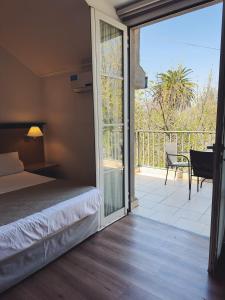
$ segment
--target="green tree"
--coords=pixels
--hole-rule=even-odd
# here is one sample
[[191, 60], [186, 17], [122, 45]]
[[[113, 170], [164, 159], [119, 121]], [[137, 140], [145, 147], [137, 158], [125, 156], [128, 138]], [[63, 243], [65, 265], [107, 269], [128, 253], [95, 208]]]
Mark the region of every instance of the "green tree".
[[177, 117], [177, 113], [182, 111], [191, 106], [191, 105], [195, 98], [195, 83], [190, 80], [189, 76], [192, 72], [192, 70], [180, 65], [175, 69], [169, 69], [167, 72], [158, 74], [157, 81], [153, 87], [153, 100], [156, 108], [160, 114], [162, 119], [162, 130], [173, 130], [176, 122]]
[[[141, 154], [143, 149], [145, 149], [144, 154], [149, 153], [149, 158], [146, 154], [142, 163], [147, 165], [153, 163], [153, 156], [158, 167], [163, 167], [165, 158], [164, 149], [165, 136], [160, 131], [166, 131], [167, 135], [166, 140], [176, 140], [179, 149], [183, 151], [188, 151], [192, 148], [198, 150], [205, 150], [206, 146], [214, 143], [216, 122], [217, 104], [217, 88], [213, 84], [212, 72], [210, 72], [206, 84], [202, 87], [200, 87], [189, 79], [189, 75], [192, 71], [189, 69], [179, 66], [173, 70], [169, 70], [156, 76], [156, 81], [150, 81], [147, 89], [135, 91], [135, 130], [143, 130], [139, 136], [139, 143]], [[187, 131], [187, 134], [174, 134], [170, 131]], [[148, 130], [158, 132], [153, 134], [144, 132]], [[155, 151], [153, 154], [153, 142]], [[155, 141], [152, 140], [155, 135]], [[195, 133], [190, 133], [191, 130]]]

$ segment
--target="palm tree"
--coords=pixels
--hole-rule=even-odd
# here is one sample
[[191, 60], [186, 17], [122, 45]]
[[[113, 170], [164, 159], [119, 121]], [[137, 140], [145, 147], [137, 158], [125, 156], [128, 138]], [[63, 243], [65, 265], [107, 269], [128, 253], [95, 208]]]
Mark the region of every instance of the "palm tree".
[[169, 130], [173, 122], [174, 116], [175, 113], [185, 109], [185, 108], [190, 107], [194, 99], [195, 93], [195, 85], [189, 78], [190, 73], [192, 73], [192, 70], [180, 65], [175, 70], [170, 69], [164, 73], [160, 73], [157, 77], [157, 81], [154, 88], [153, 98], [156, 105], [160, 108], [164, 124], [164, 129]]
[[190, 80], [188, 76], [192, 73], [192, 70], [185, 67], [179, 65], [177, 69], [172, 70], [170, 69], [164, 73], [158, 74], [157, 79], [158, 79], [155, 88], [156, 94], [160, 93], [163, 97], [163, 101], [167, 102], [173, 107], [177, 109], [184, 109], [189, 106], [191, 106], [191, 103], [194, 98], [194, 90], [195, 84]]

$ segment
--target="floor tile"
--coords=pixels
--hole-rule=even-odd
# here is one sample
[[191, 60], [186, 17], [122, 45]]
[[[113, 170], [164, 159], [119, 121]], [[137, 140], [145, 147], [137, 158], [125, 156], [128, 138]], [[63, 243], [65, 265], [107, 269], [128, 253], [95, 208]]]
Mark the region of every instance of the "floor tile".
[[143, 192], [149, 193], [154, 191], [154, 190], [153, 186], [149, 185], [138, 185], [136, 189]]
[[132, 210], [132, 213], [143, 217], [150, 218], [152, 217], [150, 217], [151, 215], [151, 209], [146, 208], [139, 206]]
[[182, 229], [190, 231], [195, 233], [200, 234], [203, 232], [204, 226], [205, 225], [201, 224], [197, 221], [188, 220], [183, 218], [179, 218], [175, 223], [174, 225]]
[[206, 225], [210, 225], [211, 223], [211, 215], [209, 215], [205, 213], [205, 214], [202, 215], [198, 220], [199, 222]]
[[135, 193], [135, 198], [136, 196], [139, 200], [140, 199], [144, 196], [147, 195], [146, 192], [144, 192], [140, 190], [137, 190], [136, 188]]
[[143, 199], [143, 200], [157, 203], [161, 203], [165, 198], [165, 196], [159, 195], [152, 193], [147, 193], [147, 195], [146, 193], [142, 199]]
[[155, 194], [163, 196], [168, 196], [172, 194], [176, 191], [176, 189], [173, 185], [173, 187], [168, 187], [164, 185], [162, 186], [157, 186], [155, 185], [153, 189], [152, 187], [152, 192]]
[[173, 206], [179, 208], [183, 207], [188, 201], [188, 199], [186, 193], [178, 193], [174, 192], [174, 193], [164, 199], [163, 204], [170, 206]]
[[145, 197], [141, 198], [139, 201], [139, 205], [140, 207], [149, 208], [149, 209], [153, 208], [157, 205], [157, 201], [154, 201], [154, 199], [149, 199]]
[[201, 216], [202, 216], [201, 213], [191, 210], [187, 209], [180, 208], [182, 209], [179, 209], [176, 213], [176, 217], [185, 219], [194, 221], [198, 221]]
[[212, 183], [204, 183], [202, 188], [198, 193], [197, 190], [196, 182], [193, 182], [192, 187], [191, 200], [188, 199], [189, 192], [188, 187], [188, 180], [168, 180], [167, 186], [164, 183], [165, 178], [159, 178], [151, 176], [144, 176], [136, 175], [136, 195], [139, 199], [139, 206], [132, 211], [135, 214], [163, 223], [175, 226], [182, 229], [206, 236], [209, 236], [210, 230], [211, 213], [212, 191]]
[[201, 231], [201, 235], [203, 235], [207, 237], [211, 236], [210, 235], [210, 226], [204, 225], [202, 230]]
[[174, 225], [176, 219], [175, 219], [173, 214], [166, 214], [158, 212], [158, 213], [151, 215], [149, 218], [156, 221], [166, 224], [170, 225]]
[[212, 209], [210, 204], [210, 207], [206, 210], [205, 214], [206, 214], [211, 217], [211, 213]]
[[168, 215], [172, 215], [176, 213], [178, 209], [175, 207], [164, 205], [160, 203], [156, 205], [152, 210], [152, 215], [155, 214]]
[[205, 199], [199, 198], [194, 198], [194, 197], [184, 205], [184, 209], [189, 209], [204, 214], [209, 207], [210, 206], [208, 202], [205, 201]]

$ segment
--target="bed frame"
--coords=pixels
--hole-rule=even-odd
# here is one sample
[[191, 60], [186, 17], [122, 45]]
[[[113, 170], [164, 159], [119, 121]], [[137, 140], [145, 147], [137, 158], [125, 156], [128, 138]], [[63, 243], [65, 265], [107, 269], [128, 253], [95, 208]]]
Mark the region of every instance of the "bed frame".
[[68, 251], [75, 246], [80, 243], [93, 234], [97, 232], [98, 228], [98, 212], [85, 218], [77, 222], [65, 229], [53, 235], [46, 238], [35, 244], [31, 247], [5, 260], [0, 262], [0, 293], [11, 287], [24, 279], [35, 272], [39, 270], [60, 256]]

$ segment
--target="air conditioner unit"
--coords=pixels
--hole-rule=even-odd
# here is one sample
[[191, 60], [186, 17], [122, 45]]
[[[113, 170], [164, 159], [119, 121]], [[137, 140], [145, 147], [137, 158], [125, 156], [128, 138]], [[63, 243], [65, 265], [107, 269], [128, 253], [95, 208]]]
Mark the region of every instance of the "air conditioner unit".
[[91, 91], [92, 89], [92, 72], [90, 71], [86, 72], [82, 72], [78, 74], [74, 74], [70, 76], [71, 85], [73, 92], [77, 93], [81, 93]]

